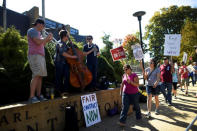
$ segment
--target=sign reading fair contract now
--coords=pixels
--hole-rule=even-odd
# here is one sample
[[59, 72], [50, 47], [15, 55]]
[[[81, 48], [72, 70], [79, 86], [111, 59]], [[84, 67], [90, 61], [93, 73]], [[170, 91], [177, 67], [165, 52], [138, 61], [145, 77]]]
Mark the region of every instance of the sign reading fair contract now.
[[165, 38], [164, 49], [164, 55], [169, 56], [179, 56], [180, 52], [180, 48], [181, 36], [180, 34], [165, 34]]
[[88, 127], [95, 124], [99, 122], [101, 122], [100, 114], [99, 112], [97, 100], [95, 92], [94, 94], [92, 94], [81, 96], [81, 100], [83, 108], [84, 118], [85, 116], [86, 127]]
[[110, 50], [113, 60], [113, 61], [117, 61], [121, 59], [126, 58], [126, 56], [124, 50], [122, 46], [119, 47], [114, 49], [112, 49]]

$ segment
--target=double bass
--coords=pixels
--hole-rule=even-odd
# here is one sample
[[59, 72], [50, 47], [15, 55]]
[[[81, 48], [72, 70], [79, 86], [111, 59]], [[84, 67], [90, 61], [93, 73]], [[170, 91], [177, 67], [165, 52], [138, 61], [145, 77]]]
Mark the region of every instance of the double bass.
[[71, 48], [68, 51], [68, 52], [70, 55], [74, 55], [77, 56], [77, 59], [66, 58], [67, 61], [70, 66], [70, 83], [73, 87], [82, 89], [83, 90], [92, 80], [92, 74], [87, 67], [87, 65], [86, 67], [83, 61], [84, 57], [84, 56], [83, 52], [78, 49], [74, 47], [74, 45], [70, 39], [71, 38], [68, 38], [69, 42]]

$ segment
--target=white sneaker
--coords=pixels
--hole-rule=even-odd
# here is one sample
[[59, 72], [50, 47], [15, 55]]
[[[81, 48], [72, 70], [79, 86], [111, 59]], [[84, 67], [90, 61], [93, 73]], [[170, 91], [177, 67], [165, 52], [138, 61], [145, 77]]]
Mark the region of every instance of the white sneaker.
[[47, 99], [43, 97], [45, 96], [41, 95], [37, 98], [41, 101], [46, 101]]
[[145, 116], [148, 118], [152, 117], [151, 116], [151, 112], [148, 112]]

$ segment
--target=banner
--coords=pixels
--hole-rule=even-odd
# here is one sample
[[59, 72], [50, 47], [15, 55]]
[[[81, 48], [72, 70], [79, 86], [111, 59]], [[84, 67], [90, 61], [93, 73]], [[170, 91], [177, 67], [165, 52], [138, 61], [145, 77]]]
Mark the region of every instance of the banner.
[[181, 35], [179, 34], [165, 34], [165, 38], [164, 49], [164, 55], [169, 56], [179, 56], [180, 52]]
[[95, 124], [99, 122], [101, 122], [100, 114], [99, 112], [97, 100], [96, 95], [94, 92], [93, 94], [92, 94], [81, 96], [81, 100], [83, 108], [84, 118], [85, 116], [86, 127], [88, 127]]
[[185, 51], [183, 55], [183, 60], [182, 60], [186, 65], [187, 59], [187, 53]]
[[136, 44], [132, 46], [133, 52], [133, 54], [136, 60], [142, 60], [144, 57], [143, 50], [142, 52], [141, 45], [140, 44]]
[[119, 47], [114, 49], [112, 49], [110, 50], [111, 56], [112, 54], [113, 61], [118, 61], [118, 60], [126, 58], [126, 56], [124, 50], [122, 46]]

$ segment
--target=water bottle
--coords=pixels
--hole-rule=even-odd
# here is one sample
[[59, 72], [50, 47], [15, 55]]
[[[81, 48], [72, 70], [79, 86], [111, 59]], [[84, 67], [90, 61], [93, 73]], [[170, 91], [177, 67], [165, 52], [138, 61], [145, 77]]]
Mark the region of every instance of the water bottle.
[[98, 55], [97, 54], [97, 50], [96, 45], [93, 46], [94, 50], [94, 56]]

